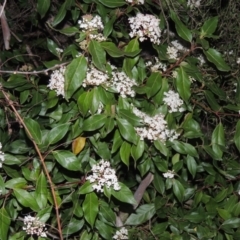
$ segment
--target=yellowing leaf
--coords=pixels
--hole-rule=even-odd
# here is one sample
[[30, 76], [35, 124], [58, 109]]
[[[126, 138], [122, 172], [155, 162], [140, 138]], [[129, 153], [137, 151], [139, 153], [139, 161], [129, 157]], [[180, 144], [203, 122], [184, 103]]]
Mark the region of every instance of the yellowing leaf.
[[85, 145], [86, 139], [87, 138], [81, 137], [79, 137], [75, 139], [72, 143], [72, 152], [76, 155], [81, 152]]

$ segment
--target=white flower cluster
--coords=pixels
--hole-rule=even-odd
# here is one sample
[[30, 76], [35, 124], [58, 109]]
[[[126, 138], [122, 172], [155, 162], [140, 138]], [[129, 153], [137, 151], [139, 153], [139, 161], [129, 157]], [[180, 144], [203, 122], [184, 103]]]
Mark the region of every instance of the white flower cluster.
[[126, 2], [135, 4], [139, 5], [144, 4], [144, 0], [126, 0]]
[[177, 49], [179, 51], [186, 51], [187, 49], [177, 40], [173, 40], [175, 41], [171, 41], [171, 45]]
[[133, 113], [137, 116], [141, 118], [145, 126], [143, 127], [135, 127], [135, 129], [141, 140], [145, 140], [143, 139], [146, 138], [150, 140], [150, 141], [159, 140], [165, 141], [168, 140], [172, 141], [178, 138], [179, 134], [174, 130], [169, 130], [167, 126], [167, 122], [165, 120], [163, 115], [162, 114], [158, 114], [152, 117], [134, 107], [133, 108]]
[[178, 49], [174, 47], [168, 46], [167, 49], [167, 54], [171, 60], [172, 59], [177, 60], [178, 58]]
[[123, 227], [118, 231], [116, 231], [115, 236], [114, 234], [113, 239], [119, 240], [124, 239], [128, 239], [128, 230], [124, 227]]
[[180, 99], [179, 94], [171, 90], [167, 91], [169, 92], [164, 92], [165, 97], [163, 98], [163, 102], [170, 107], [169, 113], [170, 111], [170, 113], [175, 112], [183, 112], [184, 110], [183, 106], [182, 108], [183, 102], [183, 101], [184, 100]]
[[197, 57], [199, 61], [199, 63], [201, 66], [206, 63], [206, 61], [203, 55], [200, 55]]
[[25, 230], [27, 234], [40, 236], [41, 237], [47, 237], [46, 231], [45, 224], [40, 221], [38, 217], [33, 217], [29, 215], [24, 217], [24, 223], [23, 230]]
[[92, 85], [97, 86], [107, 82], [109, 80], [109, 76], [105, 73], [101, 71], [100, 71], [93, 66], [92, 65], [88, 68], [86, 76], [86, 79], [83, 80], [82, 86], [85, 87], [89, 85]]
[[159, 59], [155, 57], [155, 63], [154, 63], [151, 61], [146, 62], [146, 66], [151, 68], [149, 69], [153, 72], [160, 72], [158, 71], [163, 72], [161, 71], [165, 72], [167, 68], [167, 65], [163, 63], [162, 63], [158, 60]]
[[87, 87], [89, 85], [104, 85], [108, 88], [111, 88], [117, 92], [123, 97], [129, 96], [134, 97], [135, 95], [135, 91], [131, 88], [136, 85], [137, 85], [135, 81], [136, 80], [131, 79], [123, 72], [119, 72], [115, 66], [111, 65], [110, 65], [112, 69], [111, 77], [107, 74], [101, 71], [100, 71], [93, 66], [90, 66], [88, 70], [87, 71], [86, 79], [84, 79], [83, 83], [83, 87]]
[[54, 70], [50, 77], [49, 84], [46, 86], [48, 87], [52, 90], [55, 90], [57, 94], [58, 95], [62, 95], [63, 97], [65, 96], [64, 89], [64, 84], [65, 80], [64, 75], [66, 68], [67, 67], [61, 67], [60, 69], [56, 70]]
[[82, 16], [82, 20], [79, 20], [78, 22], [79, 26], [83, 31], [84, 32], [88, 32], [89, 34], [89, 38], [92, 39], [99, 41], [105, 41], [106, 39], [102, 34], [97, 31], [102, 31], [104, 28], [102, 21], [100, 16], [97, 15], [93, 17], [93, 16], [89, 14]]
[[57, 54], [61, 55], [59, 54], [63, 53], [63, 49], [59, 48], [56, 48], [56, 49]]
[[130, 24], [131, 31], [129, 34], [130, 37], [138, 36], [141, 42], [147, 39], [147, 37], [155, 44], [160, 44], [160, 41], [161, 31], [159, 27], [160, 19], [157, 18], [153, 15], [147, 14], [145, 15], [141, 13], [137, 13], [136, 17], [130, 17], [128, 20]]
[[103, 187], [105, 186], [108, 188], [113, 187], [113, 189], [117, 191], [120, 190], [120, 185], [119, 185], [115, 170], [111, 168], [110, 169], [110, 164], [108, 161], [104, 161], [103, 158], [99, 163], [93, 166], [92, 169], [93, 174], [88, 176], [86, 179], [90, 181], [90, 183], [94, 183], [92, 186], [94, 190], [95, 190], [98, 192], [103, 192]]
[[4, 154], [5, 153], [1, 151], [2, 147], [2, 143], [0, 143], [0, 169], [2, 167], [2, 163], [3, 163], [5, 159]]
[[174, 178], [174, 171], [171, 171], [169, 170], [165, 173], [163, 173], [164, 178]]
[[113, 71], [112, 73], [112, 77], [111, 82], [107, 85], [117, 91], [123, 98], [126, 98], [127, 96], [128, 95], [132, 97], [136, 96], [135, 95], [135, 91], [131, 88], [136, 85], [137, 85], [135, 81], [136, 80], [131, 79], [123, 72]]
[[201, 0], [188, 0], [187, 5], [189, 7], [191, 8], [189, 9], [196, 8], [200, 7], [201, 3]]

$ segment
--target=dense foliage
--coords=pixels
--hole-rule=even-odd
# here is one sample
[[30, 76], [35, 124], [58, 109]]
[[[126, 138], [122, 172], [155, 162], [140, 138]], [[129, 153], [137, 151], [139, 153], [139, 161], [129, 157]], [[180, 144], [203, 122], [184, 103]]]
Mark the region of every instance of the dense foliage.
[[80, 1], [28, 0], [2, 2], [1, 25], [4, 38], [1, 43], [0, 64], [0, 240], [47, 239], [78, 239], [82, 240], [113, 239], [185, 240], [202, 239], [226, 240], [240, 239], [240, 183], [240, 166], [238, 157], [240, 149], [240, 108], [239, 39], [240, 27], [237, 22], [240, 10], [238, 1], [190, 0], [163, 1], [159, 0], [86, 0]]

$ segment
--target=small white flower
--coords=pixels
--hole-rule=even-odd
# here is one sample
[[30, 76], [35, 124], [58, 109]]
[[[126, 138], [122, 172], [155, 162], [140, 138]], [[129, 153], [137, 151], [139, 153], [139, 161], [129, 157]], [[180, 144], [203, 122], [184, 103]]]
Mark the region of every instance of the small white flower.
[[128, 239], [128, 230], [124, 227], [123, 227], [118, 231], [116, 231], [115, 236], [114, 234], [113, 239], [119, 240], [124, 239]]
[[24, 217], [24, 223], [23, 230], [26, 231], [27, 234], [32, 235], [36, 235], [42, 237], [47, 237], [47, 232], [45, 226], [45, 224], [40, 221], [38, 217], [33, 217], [29, 215]]
[[178, 49], [174, 47], [168, 46], [167, 49], [167, 54], [171, 60], [172, 59], [177, 60], [178, 58]]
[[1, 151], [2, 147], [2, 143], [0, 141], [0, 169], [2, 167], [2, 163], [3, 163], [5, 159], [4, 152]]
[[240, 64], [240, 57], [238, 58], [237, 59], [237, 64]]
[[64, 89], [64, 84], [65, 80], [64, 75], [66, 68], [67, 67], [62, 67], [58, 70], [54, 70], [50, 77], [49, 84], [46, 86], [48, 87], [52, 90], [55, 90], [57, 94], [58, 95], [62, 95], [63, 97], [65, 96]]
[[163, 173], [164, 178], [174, 178], [174, 171], [171, 171], [169, 170], [165, 173]]
[[188, 0], [187, 5], [189, 7], [191, 8], [189, 9], [196, 8], [200, 7], [201, 3], [201, 0]]
[[57, 53], [60, 54], [63, 52], [63, 49], [59, 48], [56, 48]]
[[153, 15], [147, 14], [145, 15], [141, 13], [137, 13], [136, 17], [130, 17], [128, 20], [130, 24], [131, 31], [129, 34], [130, 37], [138, 36], [141, 42], [149, 38], [151, 42], [152, 42], [159, 45], [160, 43], [161, 31], [159, 27], [160, 19], [157, 18]]
[[154, 64], [150, 61], [146, 62], [146, 66], [151, 68], [149, 69], [153, 72], [160, 72], [158, 71], [163, 72], [161, 71], [165, 72], [167, 68], [167, 65], [163, 63], [162, 63], [158, 60], [159, 59], [155, 57], [155, 64]]
[[98, 164], [94, 165], [93, 164], [92, 170], [93, 174], [88, 176], [86, 179], [90, 181], [90, 183], [94, 183], [92, 186], [94, 190], [95, 190], [98, 192], [103, 192], [103, 189], [105, 185], [108, 188], [113, 187], [113, 189], [117, 191], [120, 190], [120, 185], [119, 185], [115, 170], [111, 168], [110, 169], [110, 164], [108, 161], [104, 161], [103, 158]]
[[163, 98], [163, 102], [170, 107], [169, 113], [173, 112], [183, 112], [184, 110], [184, 108], [182, 108], [183, 102], [183, 101], [184, 100], [180, 99], [179, 94], [171, 90], [168, 90], [170, 91], [164, 93], [165, 97]]

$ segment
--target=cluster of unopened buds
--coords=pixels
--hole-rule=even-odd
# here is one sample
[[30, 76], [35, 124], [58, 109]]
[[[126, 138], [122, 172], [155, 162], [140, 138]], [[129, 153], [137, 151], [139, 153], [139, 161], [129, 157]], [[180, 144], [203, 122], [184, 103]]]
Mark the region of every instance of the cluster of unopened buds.
[[93, 189], [97, 191], [98, 192], [103, 192], [103, 190], [104, 186], [108, 188], [113, 187], [113, 189], [117, 191], [121, 188], [118, 182], [118, 181], [115, 170], [110, 167], [110, 162], [103, 160], [100, 161], [100, 162], [95, 165], [93, 165], [91, 170], [92, 172], [92, 174], [87, 177], [86, 180], [89, 180], [92, 185]]
[[38, 217], [33, 217], [29, 215], [24, 217], [24, 223], [23, 230], [26, 231], [27, 234], [32, 235], [36, 235], [40, 237], [47, 237], [47, 232], [45, 226], [45, 224], [40, 221]]
[[114, 234], [113, 239], [119, 240], [124, 239], [128, 239], [128, 230], [124, 227], [123, 226], [120, 230], [116, 231], [115, 236]]
[[174, 178], [174, 171], [169, 170], [165, 173], [163, 173], [164, 178]]

